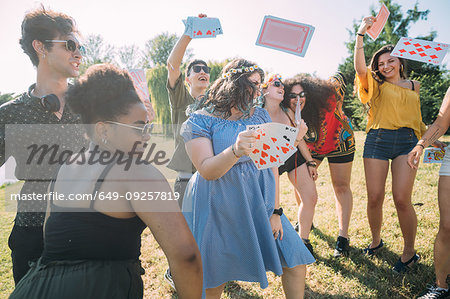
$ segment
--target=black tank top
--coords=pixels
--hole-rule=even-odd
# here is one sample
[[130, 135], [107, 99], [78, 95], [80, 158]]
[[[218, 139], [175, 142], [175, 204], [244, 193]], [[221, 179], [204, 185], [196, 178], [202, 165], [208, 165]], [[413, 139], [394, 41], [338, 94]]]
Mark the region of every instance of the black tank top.
[[[140, 255], [141, 235], [146, 226], [138, 216], [130, 218], [123, 219], [112, 217], [94, 210], [93, 206], [95, 201], [91, 201], [90, 208], [78, 209], [75, 213], [73, 208], [64, 208], [53, 204], [53, 200], [50, 196], [51, 213], [47, 221], [45, 227], [45, 235], [43, 256], [43, 262], [46, 263], [50, 261], [63, 260], [127, 260], [138, 259]], [[115, 163], [110, 163], [103, 171], [97, 180], [93, 194], [100, 189], [105, 177]], [[50, 186], [50, 191], [54, 190], [55, 181], [53, 180]]]

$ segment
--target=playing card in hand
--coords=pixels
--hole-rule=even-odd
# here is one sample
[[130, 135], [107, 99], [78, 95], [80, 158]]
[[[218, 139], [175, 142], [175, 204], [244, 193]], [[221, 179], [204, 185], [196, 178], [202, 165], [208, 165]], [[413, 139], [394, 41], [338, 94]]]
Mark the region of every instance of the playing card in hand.
[[270, 138], [266, 131], [267, 127], [267, 124], [263, 124], [259, 125], [251, 125], [247, 126], [247, 130], [255, 130], [257, 133], [256, 142], [252, 151], [249, 156], [255, 164], [257, 168], [261, 170], [268, 168], [277, 167], [282, 164], [279, 156], [278, 151], [274, 143]]
[[377, 16], [376, 15], [376, 20], [371, 27], [367, 30], [367, 34], [375, 41], [377, 39], [385, 25], [390, 13], [388, 9], [385, 4], [383, 4]]
[[[435, 147], [431, 148], [426, 148], [424, 152], [423, 164], [424, 163], [442, 163], [445, 155], [445, 150], [443, 150], [439, 148], [433, 148]], [[450, 149], [447, 146], [446, 150]]]
[[185, 23], [186, 29], [185, 34], [189, 35], [192, 38], [206, 38], [215, 37], [220, 34], [223, 34], [223, 31], [220, 22], [218, 18], [201, 17], [189, 17], [185, 20], [183, 20], [184, 25]]
[[285, 161], [295, 153], [296, 149], [294, 145], [298, 131], [298, 129], [296, 128], [279, 123], [269, 123], [271, 124], [266, 130], [266, 131], [275, 145], [279, 155], [281, 164], [284, 164]]
[[295, 121], [298, 125], [300, 123], [301, 119], [301, 106], [300, 99], [298, 96], [297, 99], [295, 114]]
[[410, 38], [406, 37], [402, 37], [397, 44], [391, 53], [391, 56], [394, 56], [417, 61], [439, 65], [444, 58], [449, 48], [448, 44], [441, 43], [417, 39]]
[[258, 133], [256, 138], [257, 140], [253, 150], [249, 156], [255, 164], [258, 169], [263, 169], [280, 166], [294, 153], [296, 149], [293, 145], [297, 134], [297, 129], [292, 127], [277, 123], [266, 123], [259, 125], [251, 125], [247, 126], [247, 130], [254, 130]]

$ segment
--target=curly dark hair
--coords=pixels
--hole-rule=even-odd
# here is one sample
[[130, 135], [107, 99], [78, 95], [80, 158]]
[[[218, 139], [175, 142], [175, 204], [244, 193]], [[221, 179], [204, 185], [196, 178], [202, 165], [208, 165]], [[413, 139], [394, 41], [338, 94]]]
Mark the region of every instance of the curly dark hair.
[[51, 40], [60, 35], [65, 36], [73, 33], [77, 33], [75, 22], [73, 18], [65, 14], [46, 9], [41, 4], [41, 7], [31, 11], [26, 14], [22, 23], [21, 28], [22, 36], [19, 42], [25, 54], [28, 55], [33, 65], [38, 67], [39, 61], [38, 56], [32, 44], [33, 40], [40, 40], [48, 51], [52, 48], [53, 44], [45, 42], [45, 40]]
[[223, 78], [222, 75], [226, 73], [231, 69], [239, 69], [256, 65], [257, 64], [244, 59], [234, 59], [224, 67], [220, 76], [212, 85], [207, 95], [205, 105], [213, 108], [215, 113], [222, 114], [226, 118], [231, 117], [231, 108], [234, 107], [242, 111], [246, 111], [258, 93], [259, 88], [248, 79], [248, 77], [257, 72], [261, 77], [261, 82], [264, 81], [264, 71], [259, 67], [252, 72], [240, 72], [232, 73], [228, 78]]
[[330, 105], [328, 100], [330, 96], [335, 95], [335, 88], [327, 81], [319, 78], [302, 75], [292, 77], [283, 81], [285, 93], [284, 94], [284, 99], [281, 104], [284, 108], [290, 109], [290, 100], [289, 95], [292, 89], [296, 85], [300, 85], [306, 94], [305, 106], [302, 111], [302, 117], [308, 126], [313, 128], [319, 130], [324, 117], [325, 113], [331, 109]]
[[[372, 73], [373, 78], [380, 83], [382, 83], [385, 81], [385, 77], [379, 71], [378, 64], [380, 56], [383, 54], [392, 52], [394, 48], [394, 45], [390, 44], [386, 45], [381, 48], [376, 52], [374, 54], [371, 59], [370, 66]], [[403, 79], [407, 79], [407, 64], [405, 59], [398, 57], [396, 57], [400, 60], [401, 66], [401, 67], [399, 71], [400, 73], [400, 77]]]
[[[100, 64], [89, 67], [85, 74], [78, 79], [74, 85], [70, 86], [65, 96], [66, 101], [74, 113], [80, 114], [82, 120], [84, 124], [93, 124], [100, 121], [113, 120], [117, 120], [117, 117], [128, 113], [129, 108], [134, 104], [141, 102], [128, 72], [110, 64]], [[92, 126], [87, 125], [88, 135], [92, 136]]]

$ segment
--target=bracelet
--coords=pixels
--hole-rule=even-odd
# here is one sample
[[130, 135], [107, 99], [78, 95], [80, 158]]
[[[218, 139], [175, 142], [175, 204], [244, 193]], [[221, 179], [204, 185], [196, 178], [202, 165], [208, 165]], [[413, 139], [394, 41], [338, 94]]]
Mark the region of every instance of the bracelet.
[[317, 166], [316, 162], [314, 161], [307, 161], [306, 163], [307, 167], [312, 167], [316, 168]]
[[233, 143], [231, 147], [232, 153], [233, 153], [235, 157], [239, 159], [240, 158], [236, 153], [234, 148], [234, 144]]
[[356, 48], [357, 50], [360, 49], [364, 48], [364, 46], [360, 46], [362, 47], [358, 47]]
[[362, 33], [357, 32], [357, 35], [363, 37], [366, 35], [364, 34], [360, 34]]
[[300, 143], [301, 139], [295, 139], [295, 142]]
[[424, 145], [419, 143], [417, 143], [416, 146], [421, 146], [423, 150], [424, 149], [425, 149]]

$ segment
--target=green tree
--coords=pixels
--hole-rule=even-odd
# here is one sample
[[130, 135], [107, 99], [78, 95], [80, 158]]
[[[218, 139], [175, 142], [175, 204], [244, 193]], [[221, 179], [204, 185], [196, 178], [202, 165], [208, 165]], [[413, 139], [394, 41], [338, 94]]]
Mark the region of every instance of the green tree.
[[18, 97], [13, 95], [15, 94], [14, 93], [10, 93], [2, 94], [0, 91], [0, 105], [1, 105], [9, 101], [13, 100]]
[[83, 57], [82, 62], [80, 66], [80, 73], [82, 74], [86, 71], [89, 66], [100, 63], [113, 63], [114, 61], [116, 52], [113, 46], [106, 43], [101, 35], [88, 35], [84, 41], [84, 45], [86, 48], [86, 53]]
[[117, 51], [118, 61], [119, 59], [120, 65], [124, 68], [129, 69], [133, 69], [140, 68], [141, 56], [141, 51], [138, 46], [134, 45], [120, 47]]
[[177, 35], [173, 34], [169, 34], [167, 31], [158, 35], [154, 38], [147, 41], [145, 47], [142, 64], [140, 65], [144, 68], [151, 68], [152, 66], [165, 65], [169, 56], [171, 51], [178, 39]]
[[148, 70], [146, 74], [148, 84], [153, 107], [155, 111], [156, 117], [156, 122], [163, 125], [163, 133], [166, 135], [170, 135], [172, 130], [169, 126], [171, 122], [170, 106], [166, 86], [168, 72], [166, 66], [161, 64], [157, 66]]
[[232, 60], [230, 59], [226, 59], [220, 62], [216, 61], [210, 61], [209, 60], [208, 65], [211, 69], [210, 74], [210, 82], [212, 83], [218, 78], [221, 73], [224, 66]]
[[[400, 5], [391, 0], [379, 0], [380, 6], [384, 3], [390, 11], [390, 15], [382, 32], [375, 42], [366, 37], [365, 42], [364, 50], [366, 58], [366, 64], [368, 65], [372, 56], [378, 49], [387, 44], [396, 44], [401, 37], [407, 37], [410, 26], [419, 20], [426, 20], [430, 10], [419, 11], [417, 2], [413, 8], [407, 10], [406, 13], [402, 13]], [[446, 84], [448, 85], [448, 77], [445, 71], [437, 67], [414, 61], [408, 61], [409, 76], [413, 79], [421, 81], [422, 85], [421, 89], [422, 113], [424, 116], [424, 120], [427, 124], [436, 117], [436, 99], [442, 99], [445, 93], [444, 89]], [[346, 77], [348, 82], [347, 91], [344, 101], [344, 110], [347, 115], [351, 117], [354, 125], [356, 129], [364, 129], [366, 122], [366, 115], [367, 108], [362, 105], [357, 97], [353, 92], [354, 88], [353, 82], [355, 77], [355, 73], [353, 65], [353, 60], [355, 40], [356, 33], [362, 20], [354, 21], [353, 28], [348, 30], [351, 39], [346, 44], [350, 54], [338, 68]], [[432, 40], [435, 38], [437, 32], [433, 31], [426, 36], [416, 37], [421, 39]], [[369, 13], [375, 16], [377, 12], [372, 8]], [[429, 110], [431, 101], [433, 104]]]

